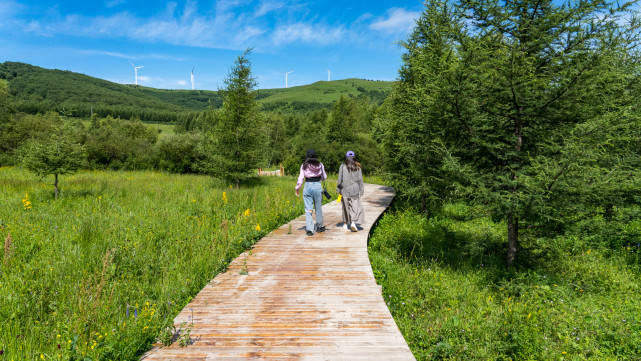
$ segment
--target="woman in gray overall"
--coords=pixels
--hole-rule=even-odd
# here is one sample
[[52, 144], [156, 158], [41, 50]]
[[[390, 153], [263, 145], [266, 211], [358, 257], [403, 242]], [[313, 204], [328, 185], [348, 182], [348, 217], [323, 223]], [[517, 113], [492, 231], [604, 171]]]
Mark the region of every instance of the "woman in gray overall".
[[347, 151], [345, 161], [340, 165], [337, 183], [337, 192], [342, 195], [343, 208], [343, 219], [344, 223], [343, 228], [355, 232], [358, 230], [357, 223], [361, 224], [364, 223], [364, 214], [360, 200], [364, 191], [364, 185], [360, 163], [355, 160], [355, 153], [352, 151]]

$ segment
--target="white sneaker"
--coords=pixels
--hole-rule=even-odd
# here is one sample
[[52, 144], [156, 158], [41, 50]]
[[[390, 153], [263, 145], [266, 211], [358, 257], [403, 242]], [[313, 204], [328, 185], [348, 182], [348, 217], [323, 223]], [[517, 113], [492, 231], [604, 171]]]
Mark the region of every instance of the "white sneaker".
[[355, 223], [351, 223], [351, 224], [350, 228], [352, 232], [357, 232], [358, 230], [358, 229]]
[[343, 228], [345, 231], [349, 231], [349, 227], [348, 227], [347, 223], [345, 223], [343, 224]]

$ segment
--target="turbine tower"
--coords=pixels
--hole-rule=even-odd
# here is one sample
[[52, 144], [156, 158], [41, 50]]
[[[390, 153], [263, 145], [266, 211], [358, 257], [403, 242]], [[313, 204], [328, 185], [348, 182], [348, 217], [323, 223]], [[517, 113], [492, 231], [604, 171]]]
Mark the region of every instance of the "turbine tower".
[[135, 79], [135, 84], [137, 87], [138, 83], [138, 69], [140, 69], [144, 67], [145, 66], [136, 66], [132, 63], [130, 63], [134, 69]]
[[194, 72], [195, 66], [193, 69], [192, 67], [191, 76], [191, 86], [192, 90], [195, 90], [195, 85]]
[[328, 81], [327, 79], [328, 83], [331, 79], [330, 73], [331, 75], [331, 73], [329, 69], [327, 71], [328, 77]]
[[294, 72], [293, 70], [285, 73], [286, 75], [285, 84], [286, 86], [284, 87], [288, 88], [288, 75], [289, 73], [293, 73]]

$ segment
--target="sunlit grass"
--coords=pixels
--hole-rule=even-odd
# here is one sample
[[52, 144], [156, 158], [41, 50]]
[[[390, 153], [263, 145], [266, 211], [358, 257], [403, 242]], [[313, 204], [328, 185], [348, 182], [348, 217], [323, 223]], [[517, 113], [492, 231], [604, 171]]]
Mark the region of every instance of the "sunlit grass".
[[266, 177], [236, 190], [207, 176], [173, 175], [156, 172], [122, 172], [88, 171], [61, 178], [62, 198], [55, 202], [50, 179], [42, 181], [31, 174], [16, 168], [0, 168], [0, 235], [5, 244], [0, 263], [0, 345], [1, 360], [80, 359], [84, 358], [109, 360], [136, 359], [156, 340], [162, 327], [173, 320], [178, 311], [215, 275], [223, 270], [230, 261], [269, 231], [304, 212], [302, 200], [294, 195], [295, 178], [289, 177]]
[[636, 265], [628, 263], [630, 252], [639, 252], [628, 247], [619, 251], [589, 248], [576, 239], [557, 239], [555, 244], [545, 246], [558, 251], [552, 256], [530, 259], [530, 266], [508, 271], [504, 266], [505, 225], [494, 222], [477, 209], [448, 204], [443, 213], [428, 219], [415, 211], [407, 210], [389, 213], [383, 217], [370, 240], [370, 257], [377, 281], [382, 285], [387, 304], [417, 360], [637, 360], [641, 354], [641, 283]]

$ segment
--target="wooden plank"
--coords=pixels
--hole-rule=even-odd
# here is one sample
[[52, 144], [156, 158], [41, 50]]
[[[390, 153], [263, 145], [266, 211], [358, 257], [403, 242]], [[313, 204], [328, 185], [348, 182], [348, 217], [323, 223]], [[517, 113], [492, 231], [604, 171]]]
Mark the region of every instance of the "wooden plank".
[[389, 205], [395, 195], [391, 188], [367, 184], [362, 202], [365, 210], [365, 224], [360, 232], [346, 232], [340, 226], [341, 220], [340, 205], [335, 202], [325, 205], [323, 209], [327, 231], [308, 238], [304, 232], [304, 215], [290, 222], [292, 233], [288, 234], [289, 225], [284, 225], [259, 241], [253, 248], [251, 254], [245, 252], [233, 261], [226, 272], [215, 277], [181, 312], [173, 322], [178, 329], [182, 324], [192, 324], [191, 337], [193, 343], [185, 348], [175, 344], [165, 347], [159, 345], [143, 356], [142, 360], [219, 360], [234, 361], [238, 360], [371, 361], [410, 361], [415, 360], [386, 306], [372, 272], [367, 251], [368, 232], [372, 224]]

